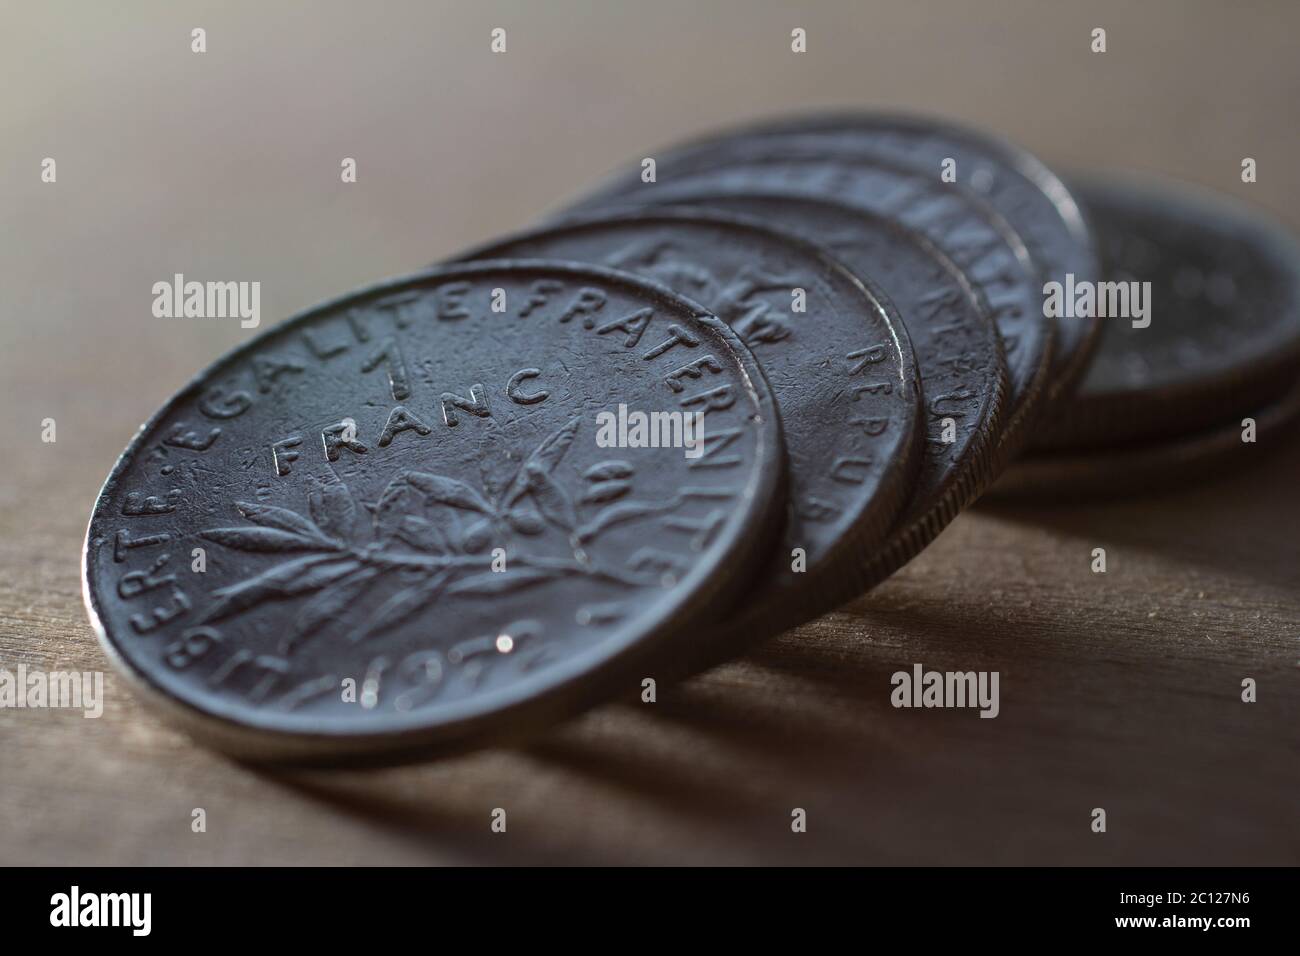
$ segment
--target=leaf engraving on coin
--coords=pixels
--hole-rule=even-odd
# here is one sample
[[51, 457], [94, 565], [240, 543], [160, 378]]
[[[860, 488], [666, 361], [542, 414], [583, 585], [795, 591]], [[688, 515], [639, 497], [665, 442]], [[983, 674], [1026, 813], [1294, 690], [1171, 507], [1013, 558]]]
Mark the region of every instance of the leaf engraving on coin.
[[[572, 441], [580, 420], [574, 418], [535, 449], [501, 493], [491, 501], [473, 487], [454, 478], [412, 471], [397, 474], [388, 485], [380, 501], [401, 502], [395, 509], [374, 509], [373, 535], [363, 538], [331, 533], [308, 517], [283, 508], [236, 502], [236, 507], [254, 526], [207, 529], [197, 534], [224, 546], [250, 552], [306, 552], [216, 593], [217, 601], [201, 616], [200, 622], [218, 621], [264, 600], [294, 597], [325, 591], [303, 607], [282, 647], [286, 653], [327, 623], [335, 613], [381, 580], [405, 573], [416, 578], [387, 601], [364, 626], [353, 631], [350, 638], [356, 642], [403, 621], [432, 604], [440, 594], [497, 594], [520, 590], [563, 575], [586, 574], [629, 586], [656, 583], [591, 561], [583, 546], [594, 542], [601, 530], [622, 519], [669, 511], [681, 503], [681, 496], [661, 502], [632, 502], [599, 510], [579, 527], [572, 496], [550, 476]], [[481, 555], [491, 540], [504, 542], [510, 532], [537, 537], [548, 522], [569, 534], [574, 553], [572, 560], [523, 553], [511, 560], [525, 572], [500, 576]], [[340, 481], [326, 485], [330, 500], [345, 513], [354, 510], [350, 493]], [[339, 533], [352, 522], [333, 522], [326, 511], [321, 516]]]

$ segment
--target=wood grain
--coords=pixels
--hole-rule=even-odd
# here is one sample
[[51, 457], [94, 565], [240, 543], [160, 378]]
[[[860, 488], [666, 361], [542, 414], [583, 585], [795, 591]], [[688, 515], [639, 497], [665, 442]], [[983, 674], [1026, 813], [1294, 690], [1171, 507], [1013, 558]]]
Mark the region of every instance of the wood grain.
[[[1034, 3], [760, 4], [548, 5], [386, 5], [378, 18], [353, 4], [149, 6], [28, 7], [0, 40], [4, 240], [0, 335], [0, 667], [105, 669], [80, 601], [79, 544], [99, 484], [135, 427], [193, 372], [247, 335], [233, 323], [163, 323], [149, 314], [151, 284], [174, 273], [262, 280], [267, 320], [522, 224], [615, 165], [662, 142], [761, 113], [823, 105], [876, 105], [945, 113], [1011, 135], [1058, 164], [1143, 166], [1233, 192], [1300, 223], [1292, 113], [1300, 82], [1290, 46], [1300, 19], [1295, 6], [1145, 2], [1066, 11]], [[59, 711], [0, 710], [0, 863], [998, 863], [1293, 864], [1300, 861], [1299, 445], [1290, 431], [1270, 448], [1243, 446], [1243, 467], [1223, 479], [1108, 503], [983, 509], [961, 516], [933, 547], [875, 593], [671, 690], [653, 704], [611, 703], [529, 745], [392, 771], [284, 774], [244, 768], [195, 746], [145, 713], [111, 673], [101, 720]], [[889, 675], [918, 661], [930, 668], [1001, 672], [1001, 716], [891, 708]], [[509, 54], [487, 54], [489, 27], [509, 28]], [[1091, 26], [1108, 28], [1109, 53], [1086, 52]], [[789, 54], [789, 29], [809, 29], [809, 54]], [[191, 26], [209, 30], [209, 54], [189, 53]], [[338, 183], [341, 157], [358, 158], [358, 184]], [[1260, 182], [1240, 183], [1241, 157], [1258, 158]], [[38, 181], [43, 156], [58, 158], [57, 185]], [[1108, 833], [1089, 831], [1091, 808], [1107, 808]], [[489, 832], [494, 807], [508, 809], [508, 833]], [[808, 833], [790, 833], [793, 807], [808, 810]], [[1108, 573], [1091, 573], [1092, 548], [1107, 548]], [[1258, 703], [1240, 702], [1243, 677], [1259, 682]], [[192, 808], [207, 810], [207, 833], [190, 832]], [[43, 419], [57, 420], [57, 442], [40, 442]]]

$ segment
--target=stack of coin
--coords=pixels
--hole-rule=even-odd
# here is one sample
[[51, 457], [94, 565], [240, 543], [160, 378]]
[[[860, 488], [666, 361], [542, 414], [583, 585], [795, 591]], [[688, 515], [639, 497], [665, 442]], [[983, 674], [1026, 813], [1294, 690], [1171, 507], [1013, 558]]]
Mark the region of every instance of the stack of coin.
[[525, 736], [607, 697], [643, 693], [862, 594], [905, 564], [985, 492], [1060, 497], [1157, 481], [1168, 463], [1218, 459], [1275, 431], [1300, 403], [1292, 378], [1300, 359], [1296, 253], [1287, 235], [1257, 217], [1159, 185], [1065, 181], [1015, 145], [947, 123], [901, 116], [849, 114], [767, 123], [644, 157], [547, 222], [407, 276], [328, 302], [263, 333], [204, 372], [142, 428], [112, 471], [93, 512], [84, 553], [86, 602], [104, 647], [145, 696], [201, 740], [248, 759], [350, 763], [400, 760]]

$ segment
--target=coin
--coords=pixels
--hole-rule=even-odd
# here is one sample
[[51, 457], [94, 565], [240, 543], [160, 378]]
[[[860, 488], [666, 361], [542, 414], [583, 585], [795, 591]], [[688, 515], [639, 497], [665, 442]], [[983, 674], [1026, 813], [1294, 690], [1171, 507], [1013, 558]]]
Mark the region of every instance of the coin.
[[[699, 306], [652, 282], [612, 270], [548, 262], [484, 262], [391, 280], [313, 308], [265, 332], [217, 362], [166, 404], [138, 433], [111, 472], [94, 508], [84, 551], [85, 594], [91, 619], [108, 654], [153, 702], [196, 737], [244, 758], [303, 762], [398, 759], [523, 734], [618, 689], [638, 687], [646, 666], [694, 638], [692, 623], [728, 603], [770, 553], [782, 509], [783, 455], [776, 409], [761, 372], [734, 332]], [[617, 447], [625, 412], [677, 414], [705, 411], [701, 455], [680, 447]]]
[[[1047, 280], [1096, 282], [1102, 270], [1088, 221], [1071, 189], [1037, 157], [1007, 140], [945, 120], [884, 112], [833, 112], [771, 120], [707, 136], [655, 155], [657, 184], [652, 187], [635, 174], [618, 173], [591, 194], [597, 202], [609, 202], [645, 189], [666, 186], [708, 170], [764, 159], [899, 164], [937, 180], [945, 174], [952, 176], [950, 188], [968, 190], [986, 201], [1018, 235]], [[1097, 345], [1101, 323], [1095, 316], [1057, 316], [1047, 398], [1052, 404], [1071, 393], [1082, 377]]]
[[[673, 203], [683, 196], [721, 196], [729, 193], [801, 195], [832, 200], [899, 221], [927, 238], [965, 273], [984, 299], [1002, 336], [1010, 379], [1009, 408], [999, 448], [1000, 460], [1009, 460], [1025, 445], [1042, 409], [1041, 400], [1049, 374], [1055, 327], [1043, 318], [1042, 284], [1035, 264], [1013, 229], [982, 201], [939, 181], [881, 161], [868, 164], [813, 160], [780, 160], [756, 156], [735, 164], [679, 177], [671, 187], [664, 183], [629, 194], [626, 199], [640, 203]], [[582, 203], [580, 211], [599, 203]]]
[[605, 217], [586, 218], [500, 240], [457, 257], [464, 259], [548, 258], [592, 262], [647, 275], [703, 304], [741, 336], [766, 374], [782, 422], [787, 451], [789, 516], [783, 540], [749, 604], [812, 616], [823, 610], [830, 581], [872, 561], [913, 488], [920, 457], [920, 387], [911, 344], [897, 312], [818, 246], [736, 216], [690, 210], [641, 210]]
[[[1219, 425], [1282, 394], [1300, 371], [1300, 252], [1293, 238], [1280, 226], [1244, 207], [1188, 187], [1178, 188], [1147, 180], [1083, 181], [1076, 187], [1087, 206], [1101, 242], [1108, 283], [1104, 296], [1099, 288], [1096, 306], [1121, 314], [1104, 318], [1102, 343], [1078, 392], [1035, 434], [1034, 445], [1050, 449], [1098, 448], [1195, 432]], [[1146, 315], [1137, 315], [1136, 303], [1145, 302]]]
[[[1281, 446], [1300, 415], [1300, 386], [1294, 385], [1279, 398], [1258, 409], [1245, 418], [1186, 435], [1094, 451], [1040, 452], [1026, 455], [1011, 464], [990, 489], [988, 498], [999, 503], [1012, 499], [1060, 502], [1095, 499], [1184, 486], [1191, 480], [1204, 479], [1253, 462], [1268, 451]], [[1247, 417], [1253, 425], [1253, 440], [1244, 441]]]

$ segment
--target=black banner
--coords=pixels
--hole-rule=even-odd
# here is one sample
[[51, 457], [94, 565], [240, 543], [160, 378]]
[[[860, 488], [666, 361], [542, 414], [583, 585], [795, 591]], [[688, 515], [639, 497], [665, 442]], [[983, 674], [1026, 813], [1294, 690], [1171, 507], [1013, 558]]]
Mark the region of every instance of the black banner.
[[713, 928], [761, 940], [772, 929], [833, 934], [843, 930], [855, 938], [922, 931], [926, 942], [948, 938], [990, 942], [1051, 939], [1129, 939], [1139, 944], [1209, 939], [1230, 946], [1248, 938], [1275, 937], [1294, 925], [1295, 878], [1291, 870], [1245, 869], [1074, 870], [682, 869], [132, 869], [3, 870], [6, 939], [13, 941], [39, 936], [52, 940], [75, 933], [79, 942], [156, 940], [200, 945], [326, 942], [352, 947], [429, 931], [469, 933], [481, 943], [496, 942], [497, 934], [521, 933], [539, 946], [557, 934], [611, 931], [609, 939], [671, 936]]

